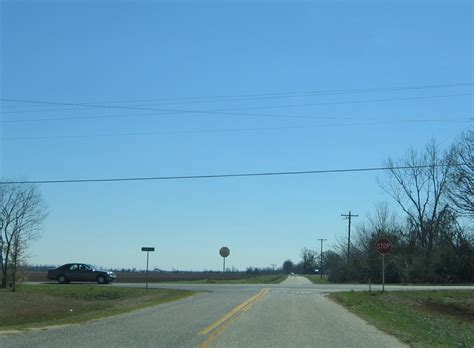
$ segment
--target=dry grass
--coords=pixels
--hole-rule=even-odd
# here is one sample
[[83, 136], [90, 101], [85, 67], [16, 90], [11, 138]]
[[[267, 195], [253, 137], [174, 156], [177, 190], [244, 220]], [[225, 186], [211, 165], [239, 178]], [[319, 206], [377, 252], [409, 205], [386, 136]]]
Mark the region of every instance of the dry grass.
[[192, 295], [194, 292], [184, 291], [151, 289], [147, 292], [142, 289], [121, 288], [104, 286], [74, 285], [61, 285], [52, 284], [48, 285], [20, 285], [16, 292], [5, 290], [0, 291], [0, 330], [47, 326], [81, 322], [88, 320], [122, 313], [144, 307], [172, 301]]

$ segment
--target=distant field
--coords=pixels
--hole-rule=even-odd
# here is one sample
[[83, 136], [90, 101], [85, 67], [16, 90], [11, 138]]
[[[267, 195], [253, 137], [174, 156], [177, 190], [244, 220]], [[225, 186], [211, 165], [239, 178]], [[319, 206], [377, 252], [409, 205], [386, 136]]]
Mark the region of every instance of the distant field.
[[341, 304], [354, 313], [365, 319], [371, 324], [382, 330], [394, 335], [401, 340], [415, 347], [474, 347], [474, 290], [441, 290], [439, 291], [393, 291], [384, 293], [376, 292], [344, 292], [331, 294], [330, 298]]
[[[149, 272], [148, 277], [148, 282], [182, 282], [189, 281], [194, 282], [217, 283], [224, 283], [228, 282], [233, 283], [261, 283], [261, 280], [265, 280], [268, 278], [282, 277], [280, 274], [266, 275], [257, 275], [244, 272], [229, 272], [225, 273], [219, 272]], [[145, 272], [116, 272], [117, 276], [117, 282], [124, 283], [142, 283], [146, 281]], [[25, 275], [27, 276], [27, 281], [36, 281], [40, 282], [49, 281], [46, 277], [46, 272], [29, 272]]]
[[195, 294], [189, 291], [167, 290], [149, 289], [147, 292], [143, 289], [102, 286], [45, 284], [46, 285], [19, 285], [16, 293], [6, 289], [0, 289], [0, 331], [6, 330], [48, 326], [82, 322], [93, 319], [114, 315], [149, 306], [180, 299]]

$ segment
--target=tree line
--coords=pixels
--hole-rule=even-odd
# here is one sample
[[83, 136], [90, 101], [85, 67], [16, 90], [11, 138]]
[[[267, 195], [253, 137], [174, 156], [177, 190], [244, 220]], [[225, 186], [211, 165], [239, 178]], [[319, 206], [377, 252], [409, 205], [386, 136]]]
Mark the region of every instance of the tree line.
[[[435, 141], [429, 142], [421, 152], [411, 148], [404, 156], [396, 160], [389, 158], [385, 164], [388, 169], [387, 174], [378, 183], [391, 200], [398, 207], [398, 211], [391, 211], [386, 203], [379, 203], [365, 222], [357, 226], [355, 235], [349, 246], [351, 253], [347, 253], [348, 241], [341, 241], [335, 249], [323, 253], [322, 260], [323, 270], [331, 281], [340, 282], [381, 282], [381, 257], [375, 249], [375, 242], [380, 238], [388, 238], [392, 244], [391, 252], [386, 256], [385, 278], [389, 282], [434, 282], [438, 283], [474, 281], [474, 243], [472, 222], [474, 217], [474, 131], [467, 131], [461, 135], [447, 151], [441, 152]], [[301, 261], [295, 265], [289, 260], [282, 265], [285, 272], [312, 273], [321, 268], [320, 256], [317, 251], [303, 249]]]

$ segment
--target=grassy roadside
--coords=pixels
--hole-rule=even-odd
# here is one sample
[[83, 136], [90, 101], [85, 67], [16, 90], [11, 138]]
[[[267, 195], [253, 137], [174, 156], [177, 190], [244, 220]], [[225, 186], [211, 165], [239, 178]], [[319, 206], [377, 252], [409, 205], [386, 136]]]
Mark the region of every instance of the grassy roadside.
[[179, 281], [171, 281], [168, 283], [180, 283], [203, 284], [275, 284], [280, 283], [285, 280], [289, 276], [281, 274], [282, 275], [266, 275], [247, 278], [237, 279], [226, 279], [220, 280], [208, 279], [185, 281], [187, 280]]
[[324, 276], [324, 274], [322, 279], [320, 275], [316, 275], [312, 274], [314, 275], [302, 275], [305, 277], [310, 280], [313, 284], [326, 284], [331, 283], [327, 280], [327, 276]]
[[144, 289], [110, 287], [106, 286], [70, 285], [63, 285], [49, 284], [47, 285], [19, 285], [16, 293], [6, 290], [0, 291], [0, 331], [57, 325], [77, 323], [127, 312], [141, 308], [180, 299], [195, 294], [189, 291], [150, 289], [146, 293]]
[[337, 302], [378, 328], [397, 337], [402, 341], [407, 343], [414, 347], [474, 347], [474, 290], [441, 290], [439, 291], [398, 291], [382, 293], [378, 292], [343, 292], [330, 294], [330, 298]]

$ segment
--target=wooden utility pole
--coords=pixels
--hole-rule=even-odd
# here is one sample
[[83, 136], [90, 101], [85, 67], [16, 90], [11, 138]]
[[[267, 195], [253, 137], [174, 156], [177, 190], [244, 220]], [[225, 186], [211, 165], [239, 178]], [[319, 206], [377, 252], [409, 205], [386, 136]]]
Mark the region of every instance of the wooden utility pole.
[[355, 215], [350, 212], [352, 211], [349, 211], [349, 214], [341, 214], [342, 217], [344, 217], [344, 219], [348, 219], [348, 238], [347, 253], [347, 257], [349, 260], [350, 252], [350, 241], [351, 225], [351, 221], [352, 217], [358, 217], [358, 215]]
[[320, 240], [321, 244], [320, 259], [320, 277], [322, 280], [323, 270], [323, 259], [322, 255], [323, 251], [323, 242], [327, 240], [328, 239], [317, 239]]

